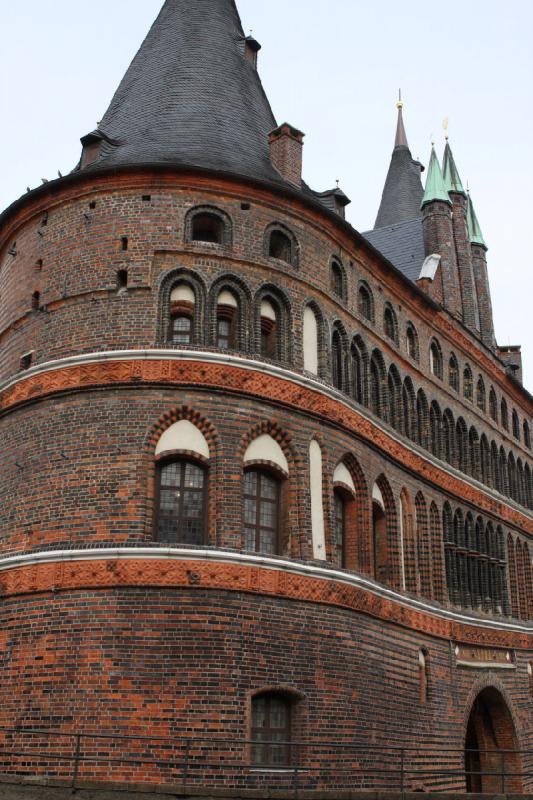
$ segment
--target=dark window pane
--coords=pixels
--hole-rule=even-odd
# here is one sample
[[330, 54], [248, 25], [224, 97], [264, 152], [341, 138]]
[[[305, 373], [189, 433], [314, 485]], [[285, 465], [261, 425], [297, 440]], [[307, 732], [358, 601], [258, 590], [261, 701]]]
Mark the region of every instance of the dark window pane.
[[244, 484], [244, 506], [245, 544], [246, 548], [267, 553], [275, 553], [277, 549], [279, 504], [279, 483], [269, 475], [256, 470], [252, 470], [245, 473]]
[[205, 497], [204, 493], [205, 477], [204, 470], [197, 465], [189, 462], [172, 462], [163, 466], [160, 471], [160, 482], [158, 520], [158, 534], [159, 540], [172, 543], [203, 544], [204, 523]]

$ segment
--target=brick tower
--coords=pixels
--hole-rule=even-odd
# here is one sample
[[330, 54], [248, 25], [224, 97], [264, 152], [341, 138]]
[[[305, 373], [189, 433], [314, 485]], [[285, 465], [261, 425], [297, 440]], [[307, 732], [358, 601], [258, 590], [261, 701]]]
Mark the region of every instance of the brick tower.
[[0, 565], [2, 661], [0, 728], [2, 771], [48, 779], [191, 787], [200, 793], [218, 788], [341, 789], [532, 791], [533, 646], [531, 397], [520, 383], [520, 347], [497, 348], [492, 321], [485, 240], [447, 144], [443, 172], [433, 150], [424, 191], [421, 165], [411, 158], [400, 105], [395, 145], [375, 229], [362, 235], [344, 219], [348, 199], [340, 188], [315, 192], [302, 179], [303, 133], [291, 124], [276, 122], [258, 75], [259, 42], [245, 35], [233, 0], [167, 0], [96, 130], [83, 137], [81, 160], [72, 173], [26, 194], [0, 215]]

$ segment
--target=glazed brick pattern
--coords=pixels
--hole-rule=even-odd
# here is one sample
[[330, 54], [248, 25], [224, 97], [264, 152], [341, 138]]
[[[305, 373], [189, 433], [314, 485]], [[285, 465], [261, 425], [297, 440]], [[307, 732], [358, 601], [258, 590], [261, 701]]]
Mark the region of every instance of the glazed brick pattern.
[[[178, 743], [188, 736], [247, 738], [250, 696], [260, 689], [278, 687], [299, 693], [301, 736], [312, 755], [314, 743], [360, 744], [372, 747], [393, 743], [416, 747], [422, 737], [427, 747], [463, 749], [467, 715], [476, 694], [485, 686], [497, 686], [510, 704], [522, 748], [531, 747], [533, 735], [526, 664], [532, 653], [517, 653], [517, 668], [511, 672], [468, 670], [455, 665], [447, 643], [387, 625], [377, 626], [365, 616], [323, 606], [255, 597], [237, 592], [206, 592], [198, 588], [187, 590], [127, 590], [69, 592], [3, 601], [1, 615], [3, 673], [0, 724], [118, 734], [146, 734], [170, 737]], [[419, 704], [418, 655], [421, 646], [427, 651], [429, 683], [428, 704]], [[462, 769], [462, 753], [455, 763], [446, 755], [431, 765]], [[132, 779], [126, 767], [113, 767], [113, 780]], [[202, 781], [207, 785], [212, 777], [204, 771]], [[459, 778], [447, 787], [460, 788]], [[91, 777], [91, 766], [84, 775]]]

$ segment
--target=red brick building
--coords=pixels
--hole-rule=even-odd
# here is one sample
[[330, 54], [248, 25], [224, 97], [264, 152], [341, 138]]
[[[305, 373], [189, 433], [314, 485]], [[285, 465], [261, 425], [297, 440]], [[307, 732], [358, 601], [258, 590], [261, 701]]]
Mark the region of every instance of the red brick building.
[[1, 718], [4, 768], [68, 775], [71, 748], [79, 750], [78, 775], [110, 781], [188, 782], [205, 786], [290, 787], [296, 776], [305, 788], [387, 788], [532, 791], [533, 785], [532, 398], [521, 384], [520, 347], [498, 347], [493, 328], [484, 237], [447, 142], [442, 169], [433, 150], [423, 189], [421, 164], [411, 158], [400, 105], [395, 145], [375, 229], [362, 235], [344, 220], [348, 197], [338, 188], [315, 192], [302, 179], [303, 134], [290, 124], [277, 124], [259, 80], [257, 40], [244, 35], [233, 0], [167, 0], [98, 128], [83, 138], [80, 163], [72, 173], [26, 194], [0, 215], [0, 543]]

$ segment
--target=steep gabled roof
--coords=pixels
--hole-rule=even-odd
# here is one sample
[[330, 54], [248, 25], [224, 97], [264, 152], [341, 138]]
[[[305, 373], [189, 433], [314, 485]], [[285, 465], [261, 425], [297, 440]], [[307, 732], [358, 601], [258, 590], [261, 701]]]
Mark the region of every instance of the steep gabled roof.
[[398, 102], [398, 116], [395, 143], [378, 213], [375, 224], [375, 229], [414, 219], [420, 215], [420, 205], [424, 194], [421, 179], [422, 165], [412, 158], [407, 142], [402, 112], [403, 104]]
[[245, 55], [245, 37], [234, 0], [166, 0], [160, 13], [120, 84], [99, 126], [103, 139], [98, 160], [88, 168], [129, 164], [169, 163], [231, 172], [261, 179], [283, 182], [269, 159], [268, 135], [277, 125], [255, 66]]

